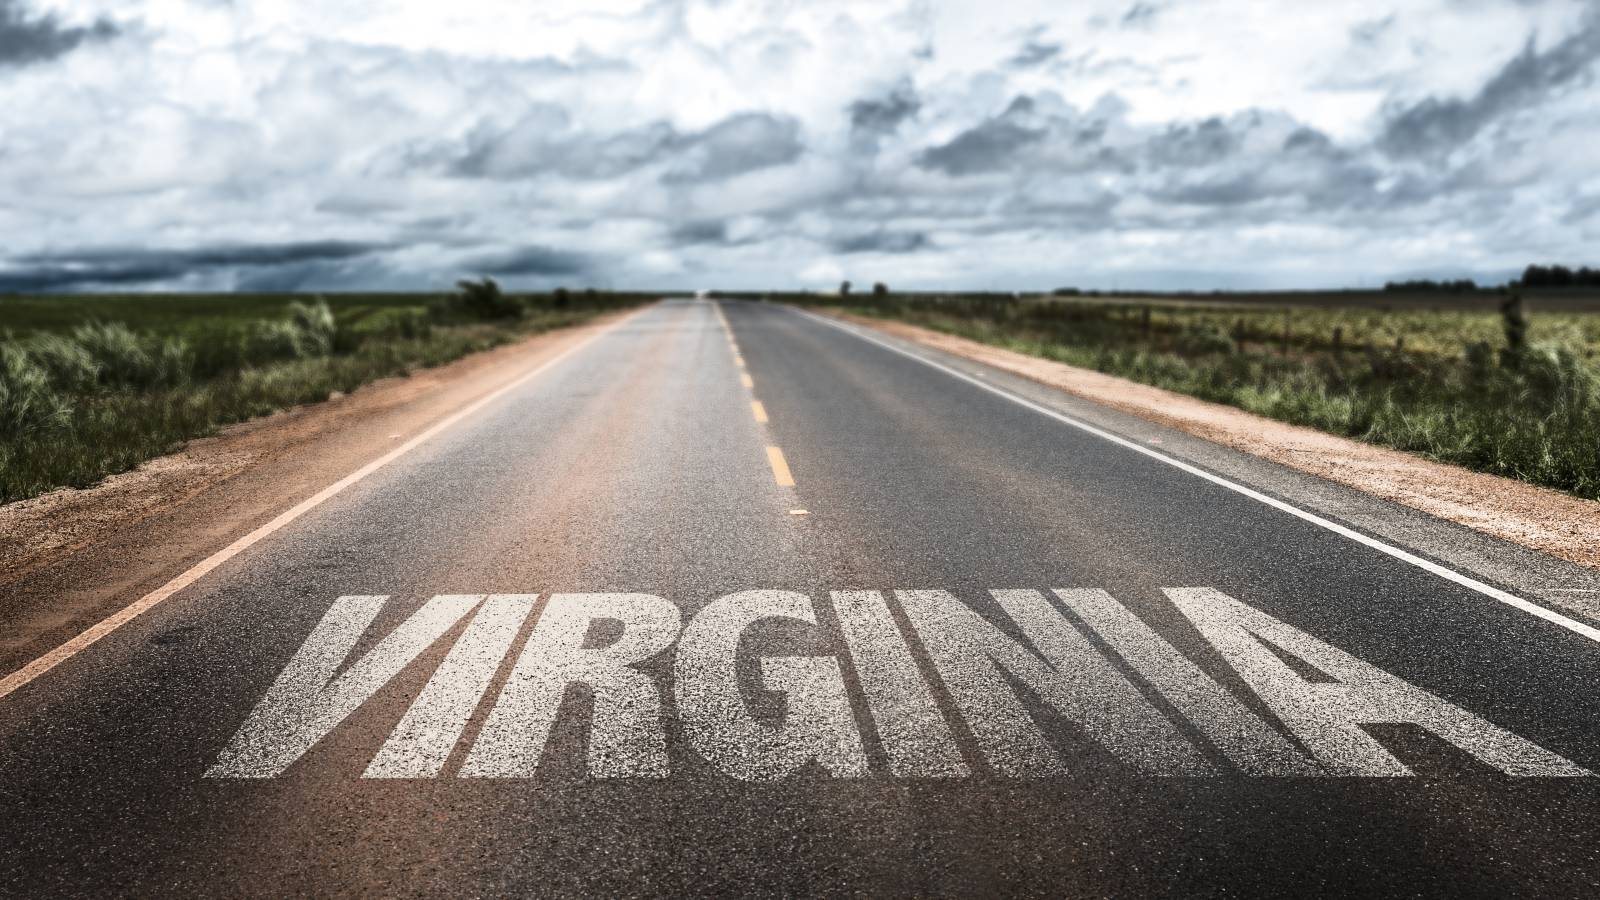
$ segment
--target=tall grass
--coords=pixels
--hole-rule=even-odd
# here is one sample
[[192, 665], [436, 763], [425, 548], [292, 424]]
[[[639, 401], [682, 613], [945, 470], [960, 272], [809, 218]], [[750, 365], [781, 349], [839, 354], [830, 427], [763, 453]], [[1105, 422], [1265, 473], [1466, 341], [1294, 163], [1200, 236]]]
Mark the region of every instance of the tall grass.
[[515, 297], [516, 314], [481, 315], [475, 310], [433, 317], [422, 307], [383, 308], [356, 321], [341, 321], [326, 301], [290, 302], [280, 315], [199, 326], [192, 337], [137, 330], [119, 322], [83, 322], [67, 332], [39, 331], [19, 337], [7, 333], [0, 343], [0, 503], [27, 498], [61, 486], [81, 487], [175, 449], [190, 438], [212, 433], [220, 426], [353, 390], [368, 381], [446, 362], [531, 333], [580, 322], [601, 312], [639, 302], [644, 298], [605, 294], [557, 308], [551, 297]]
[[1251, 412], [1600, 500], [1600, 371], [1594, 359], [1600, 344], [1600, 315], [1580, 314], [1525, 316], [1518, 305], [1496, 313], [1460, 312], [1155, 307], [1062, 300], [1026, 300], [1000, 296], [804, 298], [804, 302], [836, 304], [862, 314], [896, 319], [1242, 408]]

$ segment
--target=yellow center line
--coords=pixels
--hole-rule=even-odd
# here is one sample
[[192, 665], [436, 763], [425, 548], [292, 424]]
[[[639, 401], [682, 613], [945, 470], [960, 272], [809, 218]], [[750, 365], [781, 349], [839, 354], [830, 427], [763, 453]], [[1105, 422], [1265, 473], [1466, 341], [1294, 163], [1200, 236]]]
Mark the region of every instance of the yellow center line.
[[751, 401], [751, 407], [755, 420], [759, 423], [768, 423], [768, 417], [763, 404], [759, 401]]
[[773, 471], [776, 483], [780, 486], [793, 487], [795, 483], [791, 472], [781, 449], [775, 446], [767, 446], [767, 452], [769, 463]]
[[743, 373], [741, 376], [741, 380], [744, 387], [748, 389], [753, 389], [753, 380], [749, 374]]

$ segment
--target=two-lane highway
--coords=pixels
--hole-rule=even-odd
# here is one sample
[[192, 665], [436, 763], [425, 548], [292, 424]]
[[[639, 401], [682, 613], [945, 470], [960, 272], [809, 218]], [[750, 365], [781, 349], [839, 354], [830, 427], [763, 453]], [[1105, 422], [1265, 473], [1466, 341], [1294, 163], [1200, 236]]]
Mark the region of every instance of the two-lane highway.
[[1514, 585], [1481, 585], [1419, 547], [1397, 547], [1307, 512], [1263, 485], [1237, 483], [1071, 422], [1009, 388], [1004, 378], [894, 346], [793, 309], [757, 303], [667, 301], [639, 312], [286, 519], [184, 587], [0, 697], [0, 893], [42, 894], [699, 894], [728, 893], [1345, 894], [1593, 896], [1600, 882], [1600, 652], [1592, 621], [1522, 600]]

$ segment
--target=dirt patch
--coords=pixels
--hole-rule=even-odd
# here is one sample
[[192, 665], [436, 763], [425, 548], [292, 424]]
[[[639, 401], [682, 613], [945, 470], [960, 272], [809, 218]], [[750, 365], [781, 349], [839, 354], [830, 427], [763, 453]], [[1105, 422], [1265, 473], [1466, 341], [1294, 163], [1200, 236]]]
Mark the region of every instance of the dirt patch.
[[841, 318], [998, 368], [1117, 410], [1285, 465], [1589, 568], [1600, 568], [1600, 504], [1524, 483], [1432, 461], [1414, 455], [1264, 418], [1247, 412], [1103, 374], [902, 323], [834, 313]]
[[[411, 375], [372, 382], [347, 395], [227, 427], [214, 436], [191, 441], [179, 452], [147, 462], [133, 471], [110, 477], [90, 488], [60, 490], [0, 507], [0, 586], [76, 552], [194, 500], [248, 474], [281, 467], [311, 468], [295, 464], [297, 455], [317, 453], [318, 466], [356, 468], [398, 440], [507, 381], [586, 332], [617, 317], [611, 315], [585, 326], [548, 332]], [[256, 491], [252, 498], [269, 506], [280, 501], [272, 495], [299, 487], [294, 481], [268, 478], [277, 490]], [[336, 434], [360, 439], [333, 441]]]

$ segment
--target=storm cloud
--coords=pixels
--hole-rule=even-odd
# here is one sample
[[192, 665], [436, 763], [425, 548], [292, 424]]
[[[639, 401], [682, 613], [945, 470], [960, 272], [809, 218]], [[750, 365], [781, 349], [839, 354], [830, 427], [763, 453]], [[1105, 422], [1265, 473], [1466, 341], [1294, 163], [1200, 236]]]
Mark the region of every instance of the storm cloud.
[[221, 245], [169, 250], [134, 248], [89, 248], [72, 251], [23, 254], [0, 266], [0, 292], [46, 291], [85, 285], [120, 287], [170, 281], [217, 270], [295, 270], [307, 265], [349, 260], [388, 250], [388, 245], [335, 241], [308, 242], [264, 245]]
[[1543, 52], [1537, 49], [1534, 37], [1529, 37], [1521, 52], [1509, 61], [1469, 99], [1429, 97], [1397, 112], [1386, 125], [1379, 143], [1392, 154], [1407, 156], [1454, 149], [1499, 119], [1537, 107], [1556, 91], [1592, 74], [1600, 57], [1600, 7], [1595, 7], [1578, 30]]
[[0, 0], [0, 68], [22, 66], [49, 61], [65, 55], [87, 42], [104, 41], [116, 37], [122, 29], [109, 18], [101, 17], [86, 25], [67, 26], [53, 13], [31, 13], [25, 6], [23, 0]]

